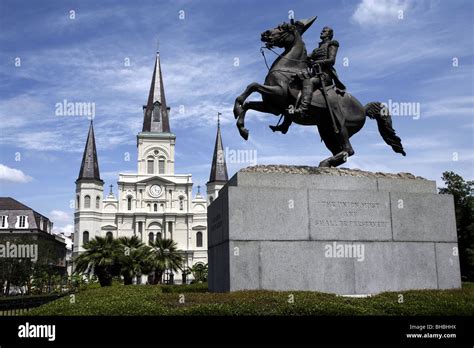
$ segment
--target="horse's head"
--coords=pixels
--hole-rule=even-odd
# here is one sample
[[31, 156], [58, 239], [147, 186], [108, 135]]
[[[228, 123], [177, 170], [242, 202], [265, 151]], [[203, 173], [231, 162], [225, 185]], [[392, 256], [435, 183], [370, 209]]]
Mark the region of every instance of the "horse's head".
[[293, 43], [295, 38], [295, 32], [296, 28], [295, 25], [284, 22], [273, 29], [265, 31], [261, 35], [261, 40], [265, 43], [267, 47], [274, 47], [272, 46], [281, 47], [285, 47]]
[[293, 18], [290, 23], [283, 23], [279, 25], [275, 28], [270, 30], [267, 30], [261, 34], [261, 40], [265, 43], [267, 47], [287, 47], [295, 42], [295, 38], [301, 36], [313, 23], [317, 17], [312, 18], [307, 20], [294, 21]]

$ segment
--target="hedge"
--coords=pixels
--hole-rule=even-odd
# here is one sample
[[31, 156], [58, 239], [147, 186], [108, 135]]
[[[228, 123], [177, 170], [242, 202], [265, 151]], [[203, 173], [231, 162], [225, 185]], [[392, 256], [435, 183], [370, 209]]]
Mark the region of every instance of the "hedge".
[[[101, 288], [89, 288], [79, 292], [73, 297], [67, 296], [32, 310], [27, 315], [109, 315], [114, 316], [135, 315], [139, 316], [148, 315], [310, 315], [388, 315], [392, 316], [415, 315], [474, 315], [474, 284], [465, 282], [463, 289], [443, 290], [422, 290], [399, 292], [389, 292], [366, 298], [356, 298], [342, 297], [325, 293], [309, 292], [243, 291], [228, 293], [206, 293], [206, 284], [181, 285], [140, 285], [116, 286]], [[401, 304], [399, 294], [404, 296]]]

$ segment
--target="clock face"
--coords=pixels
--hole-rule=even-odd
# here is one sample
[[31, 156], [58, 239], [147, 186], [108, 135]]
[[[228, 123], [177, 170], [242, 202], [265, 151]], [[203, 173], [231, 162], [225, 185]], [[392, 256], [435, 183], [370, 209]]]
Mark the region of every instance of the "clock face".
[[152, 185], [149, 190], [149, 192], [152, 197], [156, 197], [160, 196], [162, 192], [162, 188], [158, 185]]

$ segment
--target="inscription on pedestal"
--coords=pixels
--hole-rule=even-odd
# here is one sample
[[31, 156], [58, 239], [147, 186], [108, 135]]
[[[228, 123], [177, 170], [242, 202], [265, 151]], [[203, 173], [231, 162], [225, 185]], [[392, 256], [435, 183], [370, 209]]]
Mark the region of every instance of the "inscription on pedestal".
[[350, 240], [361, 240], [365, 239], [376, 240], [388, 240], [392, 238], [391, 228], [389, 198], [388, 193], [378, 192], [370, 192], [370, 193], [354, 191], [350, 192], [319, 190], [311, 190], [309, 194], [310, 222], [310, 231], [311, 239]]
[[222, 225], [222, 219], [220, 214], [218, 214], [211, 219], [210, 232], [215, 232], [219, 229], [221, 229]]

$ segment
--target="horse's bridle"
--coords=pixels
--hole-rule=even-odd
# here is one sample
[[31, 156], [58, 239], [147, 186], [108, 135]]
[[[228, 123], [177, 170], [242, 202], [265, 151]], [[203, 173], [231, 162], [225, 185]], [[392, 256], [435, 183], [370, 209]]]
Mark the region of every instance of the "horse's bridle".
[[[272, 48], [265, 45], [260, 48], [260, 52], [261, 52], [268, 70], [270, 71], [270, 69], [267, 62], [265, 54], [263, 49], [266, 49], [272, 52], [276, 55], [282, 59], [285, 59], [289, 61], [300, 62], [306, 62], [306, 60], [291, 59], [283, 56], [272, 49]], [[287, 31], [285, 32], [284, 32], [280, 38], [280, 41], [284, 39], [290, 33]], [[273, 70], [276, 71], [284, 71], [286, 70], [282, 70], [278, 69], [280, 70]], [[285, 71], [288, 72], [293, 72], [291, 71]], [[273, 45], [271, 44], [271, 46], [275, 46]]]
[[[283, 56], [280, 54], [276, 52], [271, 48], [266, 46], [262, 46], [260, 49], [260, 51], [264, 59], [265, 64], [268, 70], [270, 71], [270, 67], [268, 65], [266, 57], [264, 51], [264, 49], [266, 49], [272, 52], [276, 55], [282, 59], [286, 59], [287, 60], [297, 62], [306, 62], [306, 60], [291, 59]], [[277, 70], [272, 70], [275, 71], [284, 71], [286, 70], [279, 69]], [[293, 72], [291, 71], [285, 71], [288, 72]]]

